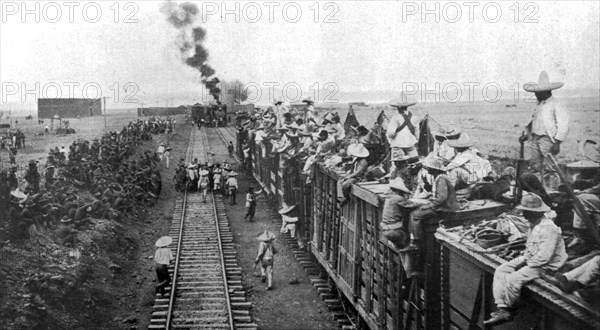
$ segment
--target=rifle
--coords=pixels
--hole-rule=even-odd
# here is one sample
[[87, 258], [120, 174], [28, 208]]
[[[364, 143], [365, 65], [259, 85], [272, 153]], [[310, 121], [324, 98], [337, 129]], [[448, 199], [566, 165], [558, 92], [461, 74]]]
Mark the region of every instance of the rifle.
[[562, 181], [569, 196], [573, 199], [574, 207], [574, 211], [579, 215], [586, 225], [591, 232], [596, 244], [600, 244], [600, 234], [596, 225], [594, 221], [590, 218], [583, 205], [579, 199], [575, 194], [572, 188], [570, 183], [562, 172], [557, 163], [553, 155], [549, 154], [546, 157], [550, 160], [550, 164], [554, 169], [557, 173]]
[[515, 204], [519, 203], [522, 197], [522, 191], [523, 191], [520, 180], [522, 169], [523, 171], [524, 161], [524, 145], [525, 141], [522, 139], [525, 135], [525, 131], [523, 131], [521, 137], [519, 141], [520, 142], [520, 146], [519, 159], [517, 160], [516, 177], [515, 179], [516, 183], [513, 193], [513, 195], [515, 199]]

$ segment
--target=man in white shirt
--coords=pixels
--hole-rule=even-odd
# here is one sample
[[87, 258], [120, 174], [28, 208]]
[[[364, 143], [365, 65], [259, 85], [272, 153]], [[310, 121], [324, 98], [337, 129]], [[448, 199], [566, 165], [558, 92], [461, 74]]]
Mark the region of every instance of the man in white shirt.
[[566, 137], [568, 131], [569, 119], [567, 111], [552, 95], [552, 90], [557, 89], [563, 86], [563, 82], [550, 82], [548, 74], [544, 71], [540, 75], [537, 83], [529, 83], [524, 85], [524, 90], [534, 93], [538, 101], [533, 110], [531, 121], [526, 127], [528, 134], [520, 139], [521, 141], [530, 140], [531, 155], [531, 161], [535, 164], [536, 170], [543, 174], [544, 157], [549, 153], [556, 156], [560, 151], [560, 146]]
[[488, 176], [492, 169], [489, 161], [477, 155], [471, 148], [474, 144], [466, 132], [461, 134], [457, 140], [450, 140], [447, 145], [455, 149], [455, 155], [450, 161], [446, 168], [448, 172], [448, 176], [456, 191], [467, 188], [471, 189], [475, 183]]
[[230, 195], [231, 206], [236, 204], [236, 196], [238, 188], [237, 173], [233, 172], [232, 172], [228, 174], [228, 178], [225, 184], [225, 185]]
[[[417, 136], [419, 135], [418, 126], [414, 120], [412, 113], [408, 111], [408, 107], [416, 104], [416, 101], [406, 99], [406, 97], [390, 100], [390, 105], [398, 110], [398, 114], [391, 118], [386, 130], [386, 135], [391, 148], [391, 161], [395, 164], [390, 176], [392, 180], [398, 175], [398, 171], [402, 171], [408, 163], [407, 161], [419, 157], [415, 146], [418, 141]], [[406, 183], [408, 178], [403, 178]]]

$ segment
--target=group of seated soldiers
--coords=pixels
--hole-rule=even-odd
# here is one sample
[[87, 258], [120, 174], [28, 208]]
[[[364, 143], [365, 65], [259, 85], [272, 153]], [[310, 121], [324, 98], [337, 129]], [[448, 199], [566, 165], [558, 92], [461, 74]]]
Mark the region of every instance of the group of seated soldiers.
[[64, 146], [51, 149], [46, 162], [43, 187], [37, 161], [31, 160], [23, 178], [27, 184], [20, 190], [15, 166], [0, 174], [0, 196], [2, 223], [10, 228], [13, 235], [22, 235], [30, 225], [48, 225], [59, 224], [80, 226], [86, 223], [89, 218], [99, 218], [120, 220], [124, 214], [137, 214], [136, 205], [151, 205], [160, 194], [161, 186], [158, 158], [148, 150], [136, 156], [139, 145], [143, 142], [151, 139], [150, 132], [152, 128], [141, 121], [128, 123], [120, 132], [110, 132], [91, 142], [80, 139], [73, 142], [67, 150]]

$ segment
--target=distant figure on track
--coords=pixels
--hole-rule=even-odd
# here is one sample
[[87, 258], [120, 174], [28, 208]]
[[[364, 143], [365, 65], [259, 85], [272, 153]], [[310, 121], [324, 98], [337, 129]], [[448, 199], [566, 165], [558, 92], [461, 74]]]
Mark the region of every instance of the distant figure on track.
[[206, 164], [204, 164], [203, 166], [202, 164], [202, 168], [200, 171], [200, 178], [198, 182], [198, 187], [199, 189], [202, 193], [203, 198], [203, 202], [206, 203], [206, 198], [209, 188], [209, 175], [210, 173]]
[[255, 261], [254, 270], [261, 262], [261, 282], [263, 283], [267, 280], [267, 291], [272, 289], [273, 274], [274, 262], [274, 256], [277, 252], [273, 242], [275, 239], [275, 235], [271, 232], [267, 230], [260, 234], [256, 239], [260, 241], [258, 249], [258, 253], [257, 257]]
[[236, 203], [236, 196], [238, 188], [237, 173], [232, 171], [228, 174], [228, 178], [226, 182], [225, 186], [230, 196], [231, 205], [235, 205]]
[[165, 292], [165, 287], [170, 284], [171, 280], [170, 276], [168, 272], [168, 266], [174, 258], [171, 250], [168, 246], [172, 243], [172, 238], [168, 236], [163, 236], [156, 241], [155, 245], [157, 248], [154, 259], [155, 261], [155, 269], [156, 271], [158, 284], [155, 290], [157, 294], [159, 291], [164, 298]]
[[234, 146], [232, 142], [233, 141], [230, 141], [227, 147], [228, 149], [230, 159], [231, 158], [233, 158]]

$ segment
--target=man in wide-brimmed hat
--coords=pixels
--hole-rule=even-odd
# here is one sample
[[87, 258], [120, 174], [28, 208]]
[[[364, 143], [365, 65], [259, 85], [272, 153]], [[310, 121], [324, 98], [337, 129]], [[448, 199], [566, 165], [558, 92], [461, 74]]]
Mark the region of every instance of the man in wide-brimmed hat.
[[441, 158], [431, 155], [424, 159], [423, 166], [431, 176], [433, 181], [432, 188], [433, 195], [429, 198], [429, 202], [412, 211], [410, 215], [409, 230], [411, 240], [409, 245], [400, 251], [407, 252], [419, 250], [424, 238], [424, 221], [431, 218], [438, 218], [442, 212], [454, 211], [458, 209], [459, 205], [454, 191], [454, 187], [446, 174], [446, 169]]
[[434, 146], [432, 153], [436, 156], [440, 157], [449, 161], [449, 160], [453, 158], [455, 154], [454, 149], [448, 145], [448, 140], [455, 140], [460, 137], [461, 133], [460, 129], [455, 127], [439, 127], [433, 134], [435, 139]]
[[157, 294], [159, 291], [163, 297], [165, 294], [165, 288], [172, 281], [168, 272], [168, 266], [174, 258], [171, 250], [168, 246], [172, 243], [172, 238], [168, 236], [163, 236], [158, 239], [155, 244], [157, 248], [154, 258], [158, 284], [155, 290]]
[[301, 101], [306, 104], [306, 117], [307, 121], [311, 121], [315, 123], [318, 123], [319, 119], [319, 117], [315, 110], [314, 106], [314, 102], [310, 97], [306, 98]]
[[261, 264], [261, 274], [262, 278], [261, 283], [267, 281], [267, 291], [272, 289], [273, 274], [274, 262], [274, 256], [277, 252], [273, 242], [275, 239], [275, 235], [271, 232], [267, 230], [258, 235], [256, 239], [260, 241], [258, 249], [258, 253], [256, 258], [254, 268], [256, 268], [260, 262]]
[[290, 232], [290, 236], [295, 239], [295, 224], [299, 219], [291, 213], [296, 209], [297, 204], [291, 205], [287, 205], [284, 201], [282, 207], [278, 212], [282, 217], [282, 225], [279, 233], [285, 233]]
[[569, 123], [569, 117], [566, 109], [552, 95], [552, 90], [563, 87], [563, 82], [550, 82], [547, 72], [542, 71], [538, 79], [538, 83], [528, 83], [523, 86], [525, 91], [535, 93], [537, 103], [533, 110], [531, 119], [525, 128], [528, 134], [521, 137], [520, 141], [530, 140], [531, 156], [531, 160], [535, 165], [541, 176], [543, 176], [544, 155], [549, 154], [557, 155], [560, 151], [560, 145], [565, 139], [568, 131]]
[[555, 225], [553, 221], [547, 218], [544, 214], [552, 209], [544, 204], [541, 198], [533, 193], [523, 196], [520, 205], [516, 208], [523, 211], [523, 217], [528, 220], [530, 227], [525, 250], [523, 255], [501, 265], [495, 270], [493, 282], [493, 295], [499, 311], [492, 313], [491, 318], [485, 321], [484, 325], [495, 325], [511, 321], [514, 307], [520, 295], [521, 288], [530, 281], [540, 277], [542, 273], [549, 271], [555, 271], [561, 267], [567, 259], [565, 247], [560, 228]]
[[352, 144], [347, 147], [347, 155], [352, 157], [352, 169], [343, 179], [338, 181], [338, 200], [343, 204], [349, 197], [352, 185], [362, 179], [362, 178], [369, 168], [368, 158], [370, 154], [368, 149], [362, 144]]
[[381, 234], [389, 240], [397, 249], [405, 247], [408, 242], [408, 236], [405, 229], [404, 220], [408, 218], [410, 209], [418, 206], [409, 200], [411, 192], [406, 186], [401, 177], [396, 178], [391, 180], [389, 184], [389, 191], [387, 192], [382, 212], [382, 220], [380, 224]]
[[448, 140], [448, 146], [454, 148], [455, 152], [455, 156], [450, 161], [446, 167], [450, 181], [456, 190], [461, 190], [466, 189], [462, 193], [468, 198], [471, 190], [475, 184], [488, 175], [492, 170], [490, 162], [488, 160], [481, 157], [471, 149], [475, 145], [468, 133], [463, 132], [457, 140]]
[[350, 126], [351, 130], [353, 131], [356, 136], [355, 139], [356, 139], [358, 143], [369, 144], [378, 144], [381, 142], [379, 138], [373, 131], [368, 129], [365, 126], [361, 125], [357, 127]]
[[225, 184], [225, 187], [228, 191], [229, 196], [230, 194], [230, 199], [231, 205], [235, 205], [236, 203], [236, 197], [238, 188], [237, 173], [233, 171], [228, 174], [228, 176], [227, 180]]
[[390, 100], [389, 105], [397, 109], [398, 113], [391, 118], [386, 129], [386, 135], [391, 148], [391, 160], [394, 166], [391, 176], [392, 179], [396, 177], [403, 167], [407, 166], [411, 159], [418, 159], [418, 154], [416, 148], [418, 132], [418, 126], [413, 118], [413, 114], [407, 108], [414, 105], [418, 102], [409, 99], [406, 95], [402, 94], [401, 98]]

